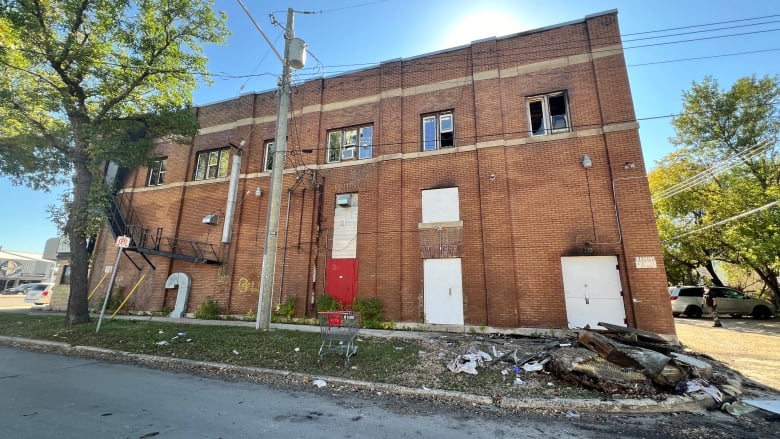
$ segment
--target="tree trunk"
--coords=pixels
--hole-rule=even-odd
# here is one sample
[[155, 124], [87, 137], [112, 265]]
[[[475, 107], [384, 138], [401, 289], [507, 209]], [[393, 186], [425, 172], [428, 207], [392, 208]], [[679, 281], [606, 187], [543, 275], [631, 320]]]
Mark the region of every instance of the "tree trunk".
[[88, 166], [88, 159], [83, 141], [80, 137], [80, 123], [72, 121], [74, 128], [76, 148], [73, 154], [74, 174], [72, 179], [73, 183], [73, 198], [66, 226], [66, 232], [70, 241], [71, 263], [71, 278], [70, 293], [66, 315], [66, 324], [71, 325], [81, 324], [90, 322], [87, 296], [89, 287], [88, 283], [89, 257], [87, 246], [87, 239], [86, 228], [88, 221], [88, 210], [89, 194], [93, 176]]

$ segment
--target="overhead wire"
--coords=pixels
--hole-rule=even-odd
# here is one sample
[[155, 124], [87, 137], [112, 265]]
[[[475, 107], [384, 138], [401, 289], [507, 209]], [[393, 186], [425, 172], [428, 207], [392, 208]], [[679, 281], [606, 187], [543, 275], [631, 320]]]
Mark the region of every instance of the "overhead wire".
[[762, 141], [745, 150], [735, 153], [698, 173], [675, 184], [652, 196], [653, 203], [679, 194], [691, 188], [707, 182], [726, 171], [740, 164], [742, 160], [748, 160], [765, 152], [775, 147], [770, 141]]

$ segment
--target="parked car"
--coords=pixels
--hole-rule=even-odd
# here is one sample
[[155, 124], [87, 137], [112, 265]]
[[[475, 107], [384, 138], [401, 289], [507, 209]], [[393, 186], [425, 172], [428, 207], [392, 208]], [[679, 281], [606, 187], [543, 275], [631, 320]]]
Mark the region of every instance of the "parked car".
[[26, 290], [33, 285], [35, 284], [33, 283], [25, 283], [15, 286], [16, 287], [7, 288], [1, 292], [3, 293], [1, 294], [14, 294], [18, 295], [25, 294]]
[[32, 285], [26, 290], [26, 294], [24, 300], [27, 303], [32, 303], [38, 305], [42, 305], [49, 304], [51, 297], [52, 293], [51, 289], [53, 285], [52, 283], [37, 283]]
[[[777, 311], [776, 307], [768, 301], [751, 298], [743, 293], [727, 287], [712, 286], [710, 290], [717, 295], [717, 314], [728, 314], [734, 317], [741, 317], [745, 315], [750, 315], [757, 319], [768, 319], [775, 315]], [[704, 311], [701, 304], [703, 286], [677, 286], [670, 288], [670, 297], [672, 313], [676, 317], [684, 313], [687, 317], [696, 318], [701, 317]]]

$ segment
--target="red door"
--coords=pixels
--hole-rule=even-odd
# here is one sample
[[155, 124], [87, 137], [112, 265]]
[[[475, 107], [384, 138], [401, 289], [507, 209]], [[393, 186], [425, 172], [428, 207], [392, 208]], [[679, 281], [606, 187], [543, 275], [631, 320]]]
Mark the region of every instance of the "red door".
[[357, 293], [357, 278], [358, 260], [355, 258], [344, 258], [342, 259], [330, 259], [327, 264], [326, 281], [326, 293], [338, 300], [346, 306], [352, 306]]

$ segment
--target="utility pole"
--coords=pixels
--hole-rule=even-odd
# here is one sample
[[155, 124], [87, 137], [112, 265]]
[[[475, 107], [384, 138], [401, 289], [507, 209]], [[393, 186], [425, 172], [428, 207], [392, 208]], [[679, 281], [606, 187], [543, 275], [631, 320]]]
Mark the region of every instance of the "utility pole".
[[267, 222], [264, 246], [264, 253], [260, 283], [256, 328], [266, 330], [270, 328], [271, 306], [273, 294], [281, 200], [284, 168], [287, 145], [287, 130], [289, 106], [291, 88], [290, 45], [294, 37], [293, 22], [294, 11], [289, 7], [287, 15], [283, 69], [279, 91], [279, 99], [272, 169]]

